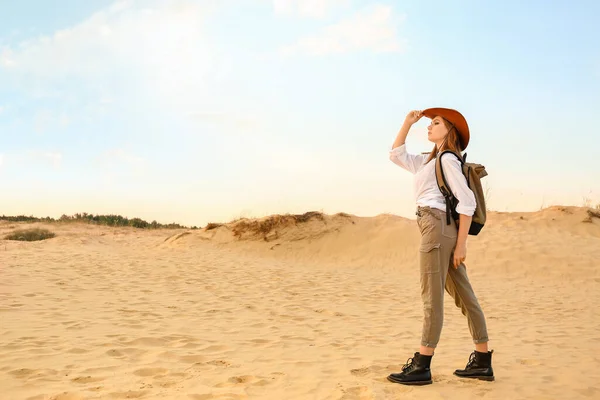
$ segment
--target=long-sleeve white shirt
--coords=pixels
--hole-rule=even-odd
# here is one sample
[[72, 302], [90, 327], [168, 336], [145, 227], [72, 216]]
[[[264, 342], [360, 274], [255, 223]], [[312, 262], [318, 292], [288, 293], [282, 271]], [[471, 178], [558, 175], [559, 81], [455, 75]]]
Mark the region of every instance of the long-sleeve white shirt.
[[[422, 154], [416, 155], [407, 153], [405, 144], [391, 150], [389, 156], [391, 161], [414, 174], [414, 193], [417, 206], [427, 206], [446, 211], [446, 206], [444, 198], [437, 184], [435, 172], [435, 158], [426, 164], [428, 156]], [[476, 208], [476, 200], [474, 194], [468, 186], [466, 179], [462, 172], [460, 161], [453, 154], [445, 154], [441, 160], [442, 166], [447, 183], [455, 197], [458, 199], [457, 212], [468, 216], [472, 216]]]

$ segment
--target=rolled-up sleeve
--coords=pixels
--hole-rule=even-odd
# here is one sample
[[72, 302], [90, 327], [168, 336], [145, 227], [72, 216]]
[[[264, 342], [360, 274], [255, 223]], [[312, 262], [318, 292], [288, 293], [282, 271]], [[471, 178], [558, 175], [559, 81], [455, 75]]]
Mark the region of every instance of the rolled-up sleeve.
[[443, 170], [447, 183], [458, 202], [456, 209], [457, 213], [469, 216], [473, 216], [476, 208], [476, 200], [473, 192], [468, 186], [466, 178], [462, 172], [461, 164], [457, 157], [451, 154], [444, 154], [441, 160]]
[[421, 167], [424, 163], [425, 157], [421, 155], [415, 155], [407, 153], [405, 144], [402, 145], [393, 149], [389, 153], [389, 157], [391, 161], [403, 168], [415, 174]]

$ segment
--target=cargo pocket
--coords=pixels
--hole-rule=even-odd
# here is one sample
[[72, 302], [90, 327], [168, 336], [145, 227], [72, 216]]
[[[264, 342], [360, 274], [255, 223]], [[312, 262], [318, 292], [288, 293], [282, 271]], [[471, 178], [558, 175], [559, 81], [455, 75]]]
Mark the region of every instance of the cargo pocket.
[[453, 239], [458, 237], [458, 230], [455, 221], [451, 220], [450, 225], [447, 225], [447, 222], [445, 217], [444, 217], [441, 223], [441, 234], [445, 237]]
[[420, 249], [420, 269], [421, 273], [436, 273], [440, 271], [440, 251], [441, 243], [427, 243], [425, 244], [421, 244]]

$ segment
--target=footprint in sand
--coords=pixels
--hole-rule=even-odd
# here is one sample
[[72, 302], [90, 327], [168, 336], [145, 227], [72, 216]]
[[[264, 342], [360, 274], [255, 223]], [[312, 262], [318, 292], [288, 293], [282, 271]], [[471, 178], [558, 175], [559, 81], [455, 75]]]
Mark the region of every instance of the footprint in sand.
[[214, 386], [219, 388], [237, 386], [247, 386], [261, 387], [266, 386], [272, 384], [286, 374], [279, 372], [275, 372], [267, 376], [258, 376], [248, 375], [232, 376], [225, 382], [220, 383]]
[[230, 363], [226, 361], [222, 360], [215, 360], [211, 361], [206, 363], [206, 364], [215, 366], [229, 368], [229, 367], [236, 368], [234, 367], [239, 367], [239, 365], [233, 365]]
[[475, 380], [458, 379], [453, 375], [438, 373], [434, 375], [433, 374], [432, 379], [434, 383], [442, 383], [451, 385], [455, 385], [462, 386], [472, 384], [480, 382]]
[[556, 377], [548, 375], [544, 376], [542, 376], [542, 381], [543, 379], [544, 383], [552, 383], [556, 381]]
[[189, 394], [188, 397], [192, 400], [214, 400], [218, 399], [229, 400], [248, 399], [248, 395], [244, 395], [229, 393], [225, 394]]
[[313, 341], [314, 339], [299, 336], [283, 335], [279, 337], [285, 341], [297, 340], [298, 341]]
[[[66, 392], [63, 392], [63, 393], [50, 397], [50, 400], [83, 400], [86, 398], [82, 395], [77, 393]], [[42, 398], [46, 399], [46, 396]]]
[[112, 350], [108, 350], [105, 354], [111, 357], [118, 358], [124, 358], [125, 356], [123, 353], [116, 349], [110, 349]]
[[590, 398], [597, 399], [599, 394], [600, 394], [600, 390], [594, 387], [588, 386], [587, 388], [577, 389], [577, 392], [588, 398]]
[[140, 398], [149, 392], [146, 390], [142, 390], [144, 391], [136, 391], [118, 392], [114, 392], [110, 393], [110, 397], [117, 399], [123, 399]]
[[241, 376], [234, 376], [229, 378], [226, 382], [215, 385], [215, 387], [220, 387], [233, 386], [242, 384], [242, 385], [250, 383], [256, 379], [254, 376], [248, 375], [245, 375]]
[[111, 375], [111, 376], [114, 375], [115, 367], [113, 366], [108, 366], [104, 367], [100, 367], [90, 368], [81, 371], [82, 374], [87, 375], [87, 374], [91, 375], [103, 373], [107, 373]]
[[344, 314], [340, 312], [335, 312], [325, 309], [314, 309], [313, 311], [320, 314], [324, 314], [332, 316], [343, 316]]
[[18, 378], [26, 378], [38, 372], [37, 370], [28, 369], [26, 368], [21, 368], [23, 369], [19, 369], [11, 371], [8, 373]]
[[199, 355], [185, 355], [187, 356], [182, 356], [178, 358], [183, 362], [190, 363], [203, 363], [206, 358], [205, 356]]
[[354, 369], [351, 370], [350, 373], [355, 376], [365, 376], [369, 374], [376, 374], [380, 375], [385, 368], [384, 367], [376, 366], [371, 366], [369, 367], [365, 367]]
[[177, 347], [184, 349], [195, 349], [203, 345], [195, 342], [191, 342], [191, 341], [189, 342]]
[[139, 357], [147, 353], [149, 351], [137, 348], [123, 348], [119, 351], [125, 355], [132, 359], [138, 358]]
[[265, 339], [254, 339], [250, 340], [250, 342], [256, 344], [266, 344], [271, 342], [271, 340]]
[[89, 351], [89, 350], [78, 348], [73, 348], [67, 351], [69, 353], [75, 354], [79, 354], [88, 353]]
[[167, 344], [166, 340], [160, 338], [144, 337], [143, 338], [139, 338], [128, 342], [123, 343], [130, 346], [137, 346], [160, 347], [165, 347]]
[[520, 364], [530, 366], [534, 366], [541, 365], [541, 362], [537, 360], [529, 359], [520, 359], [518, 360]]
[[364, 376], [369, 374], [369, 368], [360, 368], [356, 369], [353, 369], [350, 371], [352, 375], [357, 376]]
[[137, 370], [133, 372], [134, 375], [141, 376], [145, 377], [152, 376], [164, 375], [168, 373], [168, 370], [164, 368], [143, 368]]
[[357, 400], [355, 399], [364, 400], [369, 400], [375, 398], [372, 391], [369, 387], [365, 386], [357, 386], [346, 389], [342, 389], [343, 395], [339, 400]]
[[71, 379], [71, 382], [84, 384], [98, 382], [102, 381], [106, 378], [87, 376], [81, 376]]

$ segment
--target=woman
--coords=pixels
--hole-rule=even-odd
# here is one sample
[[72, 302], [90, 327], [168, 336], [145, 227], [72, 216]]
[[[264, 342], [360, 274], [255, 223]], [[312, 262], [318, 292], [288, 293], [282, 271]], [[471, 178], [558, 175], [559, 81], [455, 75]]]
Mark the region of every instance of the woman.
[[[459, 215], [458, 227], [451, 217], [451, 225], [447, 225], [445, 200], [437, 185], [435, 171], [435, 158], [443, 151], [449, 149], [461, 154], [466, 148], [470, 137], [467, 122], [458, 111], [444, 108], [433, 108], [421, 111], [411, 111], [407, 116], [390, 151], [390, 161], [413, 173], [417, 208], [417, 223], [421, 232], [420, 257], [420, 277], [424, 316], [420, 350], [414, 354], [400, 372], [389, 375], [388, 380], [396, 383], [412, 385], [424, 385], [432, 383], [430, 368], [431, 360], [440, 337], [443, 323], [443, 311], [444, 289], [453, 297], [456, 304], [467, 318], [469, 327], [475, 346], [465, 369], [453, 372], [456, 376], [492, 381], [494, 377], [491, 362], [492, 351], [488, 351], [488, 337], [485, 318], [467, 276], [465, 264], [467, 236], [476, 204], [475, 198], [462, 172], [461, 163], [455, 155], [447, 153], [442, 156], [441, 164], [448, 184], [458, 202], [456, 210]], [[436, 145], [430, 154], [413, 155], [406, 152], [405, 139], [412, 125], [423, 117], [431, 118], [431, 123], [428, 127], [428, 139]]]

